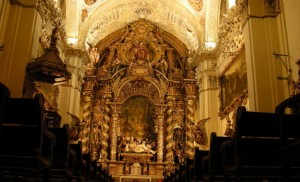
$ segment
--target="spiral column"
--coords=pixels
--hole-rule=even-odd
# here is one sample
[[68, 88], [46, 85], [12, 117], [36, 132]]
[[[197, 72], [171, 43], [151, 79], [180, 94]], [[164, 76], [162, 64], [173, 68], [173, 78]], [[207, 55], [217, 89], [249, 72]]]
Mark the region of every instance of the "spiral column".
[[173, 139], [173, 121], [174, 117], [173, 114], [175, 109], [176, 101], [176, 97], [173, 95], [168, 95], [166, 99], [167, 101], [168, 108], [167, 109], [167, 128], [166, 145], [166, 161], [172, 163], [174, 162], [174, 154], [173, 150], [174, 146]]
[[194, 117], [196, 105], [196, 87], [197, 89], [196, 82], [195, 82], [190, 81], [186, 83], [186, 88], [185, 86], [186, 92], [186, 152], [185, 150], [186, 156], [190, 159], [194, 159], [195, 150], [194, 147], [194, 138], [192, 130], [192, 124], [194, 124]]
[[93, 161], [98, 159], [101, 146], [100, 142], [101, 128], [101, 123], [103, 116], [101, 110], [101, 102], [100, 98], [96, 98], [93, 105], [93, 118], [91, 126], [91, 138], [90, 136], [91, 142], [91, 158]]
[[81, 127], [79, 140], [82, 141], [82, 153], [86, 154], [90, 152], [90, 142], [91, 116], [92, 103], [91, 101], [93, 96], [92, 92], [94, 80], [94, 77], [89, 77], [89, 76], [84, 78], [85, 82], [84, 81], [83, 100], [83, 118], [81, 123]]
[[111, 109], [109, 104], [112, 96], [111, 97], [111, 93], [107, 93], [102, 96], [103, 101], [104, 105], [103, 106], [103, 119], [101, 125], [101, 138], [100, 145], [101, 143], [100, 157], [100, 161], [104, 161], [107, 160], [108, 155], [107, 151], [108, 147], [109, 131], [109, 124], [111, 117], [110, 119], [110, 115]]

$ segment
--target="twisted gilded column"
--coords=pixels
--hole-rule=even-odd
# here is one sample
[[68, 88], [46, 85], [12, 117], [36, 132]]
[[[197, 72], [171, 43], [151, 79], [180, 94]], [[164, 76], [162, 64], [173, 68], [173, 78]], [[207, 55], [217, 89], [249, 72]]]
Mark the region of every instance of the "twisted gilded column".
[[111, 105], [112, 111], [111, 129], [110, 131], [111, 133], [111, 143], [110, 147], [111, 147], [110, 159], [115, 161], [116, 160], [117, 148], [117, 128], [119, 120], [119, 116], [120, 116], [121, 109], [119, 104], [112, 103]]
[[85, 80], [84, 84], [83, 95], [83, 118], [81, 123], [81, 127], [79, 140], [82, 141], [82, 153], [86, 154], [90, 152], [89, 147], [90, 149], [90, 140], [91, 116], [91, 107], [92, 103], [91, 101], [93, 96], [92, 93], [93, 85], [94, 81], [93, 77], [85, 77], [84, 80]]
[[183, 101], [178, 101], [177, 104], [176, 108], [174, 112], [174, 118], [173, 123], [174, 121], [173, 133], [174, 147], [175, 155], [178, 157], [179, 163], [183, 163], [185, 160], [184, 152], [185, 148], [184, 149], [185, 144], [184, 135], [185, 135], [184, 130], [185, 126], [184, 128], [183, 117], [184, 117], [183, 106]]
[[100, 161], [104, 161], [107, 160], [108, 155], [107, 151], [108, 147], [109, 131], [109, 124], [111, 117], [110, 119], [110, 115], [111, 109], [109, 104], [112, 96], [111, 97], [111, 93], [105, 93], [102, 98], [104, 103], [102, 112], [103, 116], [103, 119], [101, 125], [101, 139], [100, 143], [101, 143], [100, 157]]
[[192, 130], [192, 124], [194, 124], [194, 117], [196, 105], [196, 87], [197, 89], [196, 82], [194, 82], [191, 81], [186, 83], [185, 87], [187, 95], [186, 96], [186, 152], [185, 150], [186, 156], [190, 159], [194, 159], [195, 150], [194, 147], [194, 138]]
[[173, 95], [168, 95], [166, 99], [167, 101], [168, 108], [167, 109], [167, 126], [166, 147], [166, 161], [172, 163], [174, 162], [174, 155], [173, 150], [174, 146], [173, 139], [173, 121], [174, 117], [173, 115], [175, 108], [176, 101], [176, 97]]
[[93, 118], [91, 126], [91, 156], [92, 160], [96, 160], [99, 158], [99, 154], [101, 146], [100, 142], [101, 128], [101, 122], [103, 118], [102, 112], [101, 109], [101, 101], [98, 97], [97, 99], [95, 99], [93, 106]]

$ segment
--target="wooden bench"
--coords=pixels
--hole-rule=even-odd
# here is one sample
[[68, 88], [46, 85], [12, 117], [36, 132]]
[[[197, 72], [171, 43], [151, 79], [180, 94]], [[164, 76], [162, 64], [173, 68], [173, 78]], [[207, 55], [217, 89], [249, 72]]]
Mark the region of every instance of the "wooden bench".
[[[281, 147], [280, 133], [281, 129], [280, 121], [278, 115], [274, 113], [252, 112], [246, 111], [245, 107], [240, 106], [237, 111], [235, 130], [235, 134], [230, 142], [226, 142], [222, 145], [224, 152], [224, 171], [227, 176], [234, 176], [236, 181], [246, 178], [264, 179], [281, 178], [284, 176], [283, 164], [282, 157], [279, 151]], [[282, 115], [285, 125], [284, 129], [287, 134], [287, 143], [291, 143], [295, 142], [295, 138], [299, 138], [300, 132], [300, 120], [299, 116], [293, 115]], [[300, 170], [300, 158], [294, 155], [288, 157], [293, 160], [293, 166], [295, 170]], [[295, 133], [295, 129], [299, 131]]]
[[10, 96], [10, 91], [8, 87], [2, 83], [0, 81], [0, 119], [1, 121], [3, 116], [4, 110], [4, 106], [6, 101]]
[[75, 165], [74, 168], [73, 179], [79, 181], [84, 181], [85, 170], [84, 166], [86, 166], [86, 162], [83, 158], [82, 149], [82, 143], [81, 141], [77, 141], [79, 142], [75, 144], [70, 144], [71, 149], [75, 151], [76, 155]]
[[[291, 176], [300, 176], [300, 173], [296, 166], [300, 164], [298, 163], [295, 164], [295, 161], [292, 156], [298, 156], [299, 158], [300, 148], [300, 139], [299, 135], [300, 131], [300, 128], [298, 123], [300, 122], [299, 118], [300, 112], [300, 93], [287, 99], [282, 102], [276, 107], [275, 112], [278, 116], [280, 121], [280, 129], [281, 147], [279, 151], [282, 157], [284, 173], [284, 180], [289, 181]], [[294, 118], [292, 121], [287, 121], [286, 118], [287, 112], [290, 116]], [[295, 138], [295, 142], [290, 142], [290, 137]], [[293, 127], [290, 127], [290, 122], [294, 122]]]
[[195, 181], [202, 181], [203, 179], [203, 166], [202, 159], [203, 157], [208, 155], [209, 153], [209, 151], [207, 150], [196, 150], [195, 153], [195, 158], [193, 162], [193, 163], [191, 170], [191, 179]]
[[62, 180], [70, 180], [72, 179], [75, 166], [76, 154], [76, 152], [70, 148], [70, 133], [69, 126], [68, 124], [64, 124], [62, 128], [48, 128], [48, 130], [52, 133], [53, 133], [56, 138], [56, 141], [54, 149], [53, 161], [52, 165], [48, 170], [48, 176], [49, 180], [61, 179]]
[[210, 143], [210, 149], [208, 155], [202, 158], [203, 174], [203, 181], [225, 181], [224, 177], [223, 164], [223, 153], [221, 149], [222, 144], [225, 142], [230, 140], [232, 138], [227, 137], [217, 136], [215, 132], [211, 132]]
[[94, 167], [93, 169], [91, 158], [91, 154], [89, 153], [85, 154], [83, 154], [83, 159], [85, 162], [84, 170], [85, 168], [84, 175], [86, 180], [88, 181], [92, 179], [93, 177]]
[[1, 176], [3, 177], [4, 175], [12, 177], [14, 176], [25, 177], [25, 176], [38, 178], [38, 174], [42, 172], [46, 167], [50, 167], [52, 164], [54, 141], [55, 143], [55, 136], [45, 129], [44, 125], [43, 108], [43, 99], [42, 95], [38, 95], [33, 99], [8, 98], [5, 103], [3, 117], [0, 122], [0, 171], [2, 171]]

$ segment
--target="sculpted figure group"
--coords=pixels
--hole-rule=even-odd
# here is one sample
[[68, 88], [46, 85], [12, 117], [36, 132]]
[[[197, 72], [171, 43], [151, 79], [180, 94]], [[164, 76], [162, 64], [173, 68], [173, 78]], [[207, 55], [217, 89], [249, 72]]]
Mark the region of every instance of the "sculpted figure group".
[[155, 154], [157, 152], [152, 149], [156, 146], [155, 145], [153, 142], [150, 142], [147, 140], [142, 141], [134, 137], [122, 137], [124, 138], [120, 139], [118, 149], [122, 152], [128, 152], [141, 153], [143, 152]]

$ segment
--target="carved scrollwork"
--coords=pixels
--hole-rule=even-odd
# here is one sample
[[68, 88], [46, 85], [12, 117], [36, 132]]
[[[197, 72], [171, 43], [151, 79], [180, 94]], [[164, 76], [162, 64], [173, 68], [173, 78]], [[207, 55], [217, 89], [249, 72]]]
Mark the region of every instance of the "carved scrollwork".
[[[248, 10], [247, 1], [245, 0], [238, 0], [236, 5], [231, 9], [227, 15], [227, 16], [221, 23], [220, 29], [219, 32], [219, 52], [220, 58], [219, 56], [220, 62], [221, 62], [228, 65], [240, 52], [243, 49], [244, 45], [243, 27], [244, 27], [249, 16], [248, 14]], [[222, 72], [225, 68], [226, 70], [226, 66], [220, 68], [220, 72]]]

